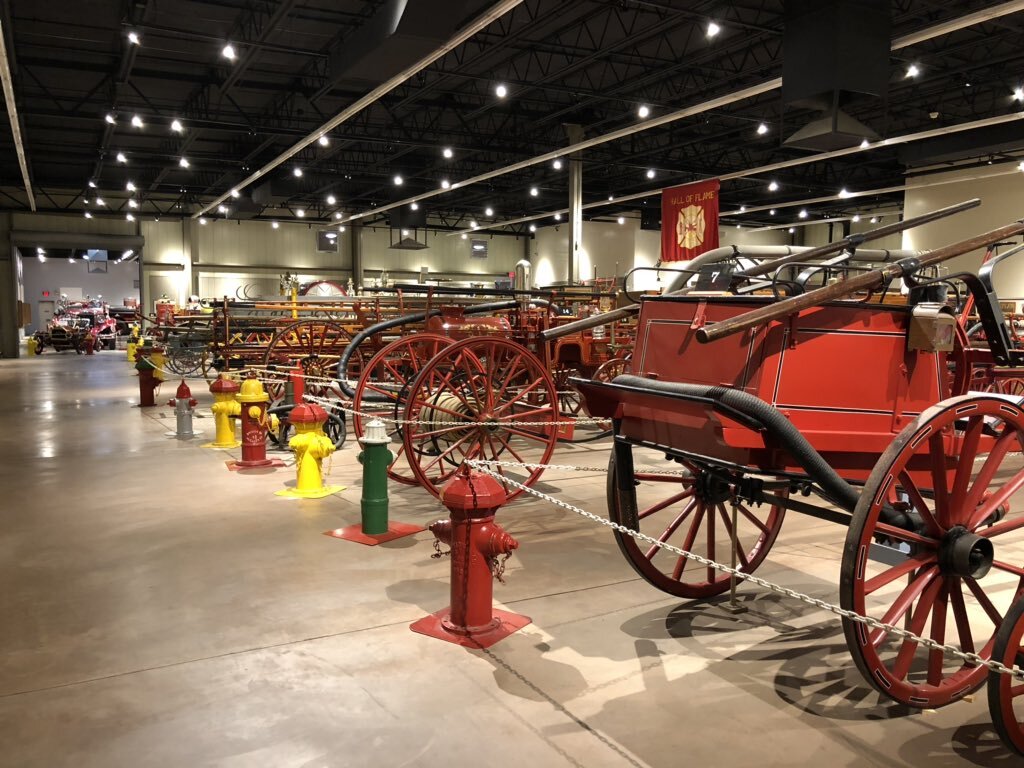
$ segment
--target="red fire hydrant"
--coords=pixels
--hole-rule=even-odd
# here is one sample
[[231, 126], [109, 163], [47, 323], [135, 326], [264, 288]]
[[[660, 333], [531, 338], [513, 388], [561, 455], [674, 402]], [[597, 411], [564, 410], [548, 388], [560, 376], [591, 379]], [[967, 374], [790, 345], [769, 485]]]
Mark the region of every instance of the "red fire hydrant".
[[240, 406], [240, 412], [242, 439], [242, 459], [229, 464], [230, 469], [247, 469], [285, 466], [282, 461], [268, 459], [266, 455], [266, 442], [268, 428], [273, 428], [271, 423], [276, 422], [276, 417], [268, 417], [267, 406], [270, 398], [257, 378], [251, 376], [243, 381], [236, 398]]
[[156, 406], [155, 393], [161, 382], [155, 377], [156, 364], [147, 356], [139, 355], [135, 367], [138, 372], [140, 398], [139, 407], [152, 407]]
[[530, 623], [530, 617], [493, 609], [493, 578], [500, 578], [506, 560], [518, 546], [518, 542], [495, 522], [495, 513], [507, 498], [501, 484], [491, 476], [464, 468], [443, 489], [440, 500], [450, 511], [451, 519], [437, 521], [429, 526], [439, 541], [450, 546], [451, 566], [451, 605], [412, 624], [411, 630], [467, 647], [487, 648]]

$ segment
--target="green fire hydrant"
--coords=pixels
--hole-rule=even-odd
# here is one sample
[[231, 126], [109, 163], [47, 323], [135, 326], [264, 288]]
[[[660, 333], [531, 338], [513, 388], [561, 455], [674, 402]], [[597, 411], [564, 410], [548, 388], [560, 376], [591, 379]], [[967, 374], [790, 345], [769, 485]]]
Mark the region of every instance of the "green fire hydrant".
[[373, 536], [388, 533], [389, 528], [388, 519], [389, 509], [387, 469], [395, 459], [395, 455], [388, 447], [390, 440], [384, 423], [378, 419], [373, 419], [366, 424], [366, 433], [359, 440], [362, 450], [358, 455], [358, 460], [363, 466], [363, 476], [361, 506], [362, 533]]

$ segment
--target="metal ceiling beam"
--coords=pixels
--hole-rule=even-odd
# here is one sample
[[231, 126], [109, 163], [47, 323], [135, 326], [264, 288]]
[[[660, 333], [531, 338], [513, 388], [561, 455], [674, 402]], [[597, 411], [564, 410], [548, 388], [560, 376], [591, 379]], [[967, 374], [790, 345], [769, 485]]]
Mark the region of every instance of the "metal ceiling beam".
[[[326, 122], [315, 131], [282, 153], [238, 184], [234, 189], [239, 189], [248, 186], [309, 146], [318, 141], [320, 137], [337, 127], [446, 54], [469, 39], [475, 34], [523, 2], [523, 0], [502, 0], [437, 49], [379, 86]], [[192, 218], [197, 218], [231, 197], [231, 189], [194, 214]]]
[[7, 28], [6, 19], [0, 19], [0, 79], [3, 89], [6, 107], [9, 117], [16, 152], [24, 186], [28, 199], [31, 211], [36, 212], [36, 203], [28, 167], [28, 161], [24, 147], [10, 67], [8, 58], [6, 40], [6, 32]]

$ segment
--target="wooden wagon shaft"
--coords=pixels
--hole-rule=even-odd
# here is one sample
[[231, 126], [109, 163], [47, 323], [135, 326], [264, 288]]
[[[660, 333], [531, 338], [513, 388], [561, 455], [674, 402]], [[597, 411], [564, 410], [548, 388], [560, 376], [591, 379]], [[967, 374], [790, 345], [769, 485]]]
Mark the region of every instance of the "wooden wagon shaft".
[[858, 291], [879, 289], [894, 278], [901, 277], [910, 270], [935, 265], [947, 260], [970, 252], [1002, 239], [1024, 233], [1024, 222], [1019, 221], [945, 247], [924, 254], [918, 258], [904, 260], [880, 269], [851, 276], [839, 282], [759, 308], [750, 312], [700, 328], [695, 334], [698, 341], [705, 343], [723, 338], [773, 320], [777, 320], [805, 309], [850, 296]]
[[833, 243], [796, 254], [757, 264], [733, 275], [734, 281], [771, 273], [792, 262], [813, 261], [821, 257], [849, 247], [855, 247], [864, 242], [875, 240], [979, 206], [982, 202], [977, 197], [948, 207], [939, 209], [865, 232], [849, 236]]
[[[765, 262], [733, 275], [734, 281], [772, 272], [790, 263], [812, 261], [886, 236], [976, 207], [981, 203], [981, 199], [975, 198], [944, 208], [877, 228], [868, 232], [856, 234], [829, 244]], [[632, 304], [607, 313], [596, 315], [541, 332], [542, 339], [548, 341], [633, 316], [639, 312], [640, 304]], [[680, 292], [672, 292], [664, 295], [674, 295]]]

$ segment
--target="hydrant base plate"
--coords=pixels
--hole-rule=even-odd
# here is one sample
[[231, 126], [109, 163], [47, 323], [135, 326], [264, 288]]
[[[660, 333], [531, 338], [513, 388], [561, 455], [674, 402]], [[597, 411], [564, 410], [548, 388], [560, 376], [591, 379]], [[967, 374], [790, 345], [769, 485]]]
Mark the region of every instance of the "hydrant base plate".
[[218, 444], [215, 442], [207, 443], [202, 445], [201, 448], [220, 449], [231, 449], [235, 448], [240, 447], [241, 443], [242, 442], [236, 441], [228, 444]]
[[292, 488], [276, 491], [275, 490], [274, 495], [287, 498], [323, 498], [346, 489], [346, 486], [336, 485], [324, 486], [316, 490], [302, 491]]
[[178, 438], [184, 440], [189, 440], [199, 436], [203, 433], [198, 430], [193, 430], [192, 434], [188, 436], [184, 436], [180, 437], [176, 431], [169, 431], [164, 433], [166, 437], [171, 437]]
[[492, 610], [493, 621], [490, 627], [477, 631], [471, 631], [466, 634], [455, 633], [446, 629], [443, 622], [450, 616], [450, 606], [425, 617], [409, 625], [412, 631], [465, 647], [482, 649], [491, 647], [501, 640], [513, 634], [531, 623], [530, 617], [497, 609]]
[[271, 469], [286, 466], [283, 461], [275, 459], [268, 459], [264, 460], [259, 460], [252, 462], [248, 462], [241, 460], [232, 460], [224, 462], [230, 471], [260, 470]]
[[362, 532], [362, 524], [357, 524], [324, 532], [325, 535], [370, 546], [374, 546], [383, 543], [424, 531], [424, 527], [416, 525], [390, 521], [388, 525], [388, 532], [380, 534], [367, 534]]

